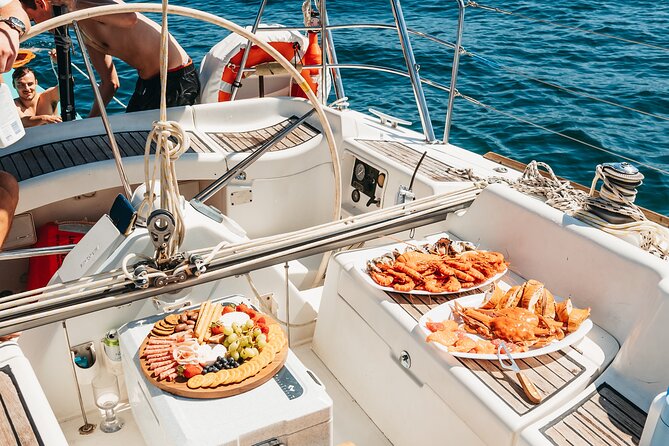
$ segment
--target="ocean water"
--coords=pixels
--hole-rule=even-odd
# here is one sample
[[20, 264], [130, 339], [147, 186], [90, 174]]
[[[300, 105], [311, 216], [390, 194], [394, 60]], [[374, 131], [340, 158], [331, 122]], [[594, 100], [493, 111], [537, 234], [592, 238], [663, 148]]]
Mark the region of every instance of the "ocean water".
[[[619, 0], [546, 2], [542, 0], [487, 0], [478, 4], [513, 12], [505, 14], [478, 7], [466, 7], [463, 46], [471, 55], [461, 56], [458, 91], [490, 107], [486, 108], [460, 98], [456, 99], [450, 142], [481, 154], [492, 151], [525, 163], [536, 160], [548, 163], [556, 174], [589, 186], [597, 163], [627, 160], [638, 166], [646, 177], [637, 197], [638, 204], [669, 216], [669, 27], [669, 2], [645, 0], [633, 2]], [[371, 107], [414, 122], [412, 127], [420, 131], [420, 123], [408, 78], [359, 70], [342, 70], [343, 83], [352, 108], [363, 111]], [[340, 63], [365, 63], [400, 69], [405, 68], [396, 32], [392, 30], [341, 30], [333, 33]], [[401, 1], [408, 27], [452, 42], [455, 36], [457, 13], [456, 1]], [[170, 18], [170, 30], [198, 65], [208, 50], [229, 32], [187, 17]], [[327, 0], [330, 23], [393, 23], [389, 2], [384, 0]], [[412, 43], [422, 78], [449, 85], [453, 51], [413, 35]], [[252, 25], [260, 2], [256, 0], [221, 0], [216, 2], [201, 0], [172, 0], [172, 4], [201, 9], [245, 26]], [[263, 22], [297, 26], [302, 25], [301, 1], [268, 1]], [[438, 139], [443, 136], [447, 99], [447, 93], [425, 85], [431, 117]], [[128, 65], [116, 62], [122, 85], [117, 97], [127, 104], [137, 75]], [[56, 81], [44, 51], [38, 51], [39, 58], [30, 65], [38, 71], [42, 85], [51, 85]], [[86, 80], [76, 73], [78, 108], [85, 115], [93, 99]], [[54, 46], [50, 36], [40, 35], [25, 44], [39, 49]], [[83, 69], [83, 62], [77, 53], [75, 63]], [[623, 108], [596, 100], [592, 97], [627, 107]], [[112, 103], [110, 113], [123, 110]]]

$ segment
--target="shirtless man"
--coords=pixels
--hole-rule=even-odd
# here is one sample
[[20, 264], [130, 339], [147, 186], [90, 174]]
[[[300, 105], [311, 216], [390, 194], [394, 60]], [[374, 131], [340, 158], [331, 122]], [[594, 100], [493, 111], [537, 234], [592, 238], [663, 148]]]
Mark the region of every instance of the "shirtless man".
[[[100, 91], [105, 105], [110, 101], [119, 86], [119, 79], [112, 58], [117, 57], [136, 69], [139, 77], [134, 93], [129, 102], [126, 112], [160, 108], [160, 26], [143, 15], [136, 13], [122, 13], [82, 20], [78, 22], [92, 62], [100, 78]], [[197, 71], [188, 55], [171, 35], [168, 44], [167, 106], [192, 105], [198, 96], [200, 87]], [[30, 19], [38, 23], [53, 17], [52, 0], [20, 0]], [[98, 6], [124, 3], [119, 0], [53, 0], [53, 4], [62, 4], [72, 11]], [[99, 116], [99, 111], [96, 103], [88, 116]]]
[[59, 89], [56, 87], [52, 87], [41, 93], [37, 92], [38, 81], [33, 70], [27, 67], [18, 67], [12, 74], [13, 84], [18, 93], [19, 97], [14, 99], [16, 105], [24, 127], [29, 127], [58, 122], [62, 122], [61, 117], [56, 112], [57, 105], [59, 101]]

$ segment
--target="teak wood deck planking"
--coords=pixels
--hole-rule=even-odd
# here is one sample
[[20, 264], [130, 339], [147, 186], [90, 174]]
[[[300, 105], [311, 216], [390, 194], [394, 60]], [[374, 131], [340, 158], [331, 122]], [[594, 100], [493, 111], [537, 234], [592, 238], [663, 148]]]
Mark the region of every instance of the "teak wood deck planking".
[[[585, 367], [577, 362], [567, 354], [570, 348], [536, 357], [516, 360], [517, 365], [532, 380], [543, 397], [543, 401], [547, 400], [585, 371]], [[527, 399], [513, 371], [502, 369], [497, 361], [483, 360], [476, 360], [468, 358], [456, 358], [467, 368], [485, 385], [501, 398], [505, 403], [519, 415], [523, 415], [538, 407]], [[481, 292], [481, 289], [458, 294], [446, 295], [415, 295], [390, 292], [386, 292], [395, 302], [417, 321], [426, 313], [435, 307], [456, 298]]]
[[[0, 168], [12, 174], [18, 181], [22, 181], [67, 168], [113, 159], [111, 147], [107, 135], [93, 135], [36, 146], [0, 157]], [[122, 157], [144, 156], [145, 146], [149, 131], [133, 131], [115, 133], [116, 142]], [[192, 132], [188, 132], [192, 144], [187, 153], [215, 153], [219, 148], [210, 147]], [[155, 153], [155, 143], [151, 144], [151, 153]]]
[[[371, 140], [361, 139], [356, 139], [371, 149], [383, 156], [394, 160], [400, 164], [413, 169], [418, 163], [423, 153], [420, 152], [406, 145], [396, 141]], [[443, 182], [460, 181], [465, 181], [462, 176], [455, 174], [451, 172], [458, 172], [465, 176], [465, 169], [458, 169], [432, 157], [426, 155], [418, 169], [418, 173], [422, 174], [435, 181]]]
[[566, 446], [574, 444], [596, 446], [638, 446], [647, 415], [640, 409], [608, 385], [604, 383], [591, 394], [570, 410], [541, 429], [542, 433], [554, 444], [558, 446]]
[[[207, 134], [229, 152], [243, 152], [252, 151], [258, 148], [267, 140], [299, 118], [294, 116], [274, 125], [260, 129], [242, 132], [208, 132]], [[270, 151], [278, 151], [288, 149], [304, 143], [317, 136], [320, 132], [315, 128], [307, 123], [302, 123], [271, 148]]]

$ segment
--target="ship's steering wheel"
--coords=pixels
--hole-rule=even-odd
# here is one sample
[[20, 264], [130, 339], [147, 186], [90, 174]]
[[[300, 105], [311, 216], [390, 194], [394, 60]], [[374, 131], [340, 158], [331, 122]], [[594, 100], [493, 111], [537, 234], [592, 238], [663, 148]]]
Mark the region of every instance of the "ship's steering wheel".
[[[341, 200], [341, 176], [339, 159], [333, 133], [322, 106], [304, 79], [292, 64], [270, 45], [261, 40], [254, 34], [235, 23], [212, 14], [185, 7], [168, 5], [167, 12], [172, 14], [194, 18], [219, 26], [244, 37], [273, 57], [291, 76], [294, 82], [302, 88], [312, 106], [315, 110], [325, 135], [333, 166], [335, 186], [335, 200], [333, 212], [333, 222], [340, 218]], [[162, 4], [139, 3], [137, 4], [118, 4], [94, 7], [79, 10], [55, 17], [32, 27], [30, 31], [23, 36], [21, 42], [49, 30], [66, 25], [76, 20], [82, 20], [105, 15], [134, 12], [162, 13]]]

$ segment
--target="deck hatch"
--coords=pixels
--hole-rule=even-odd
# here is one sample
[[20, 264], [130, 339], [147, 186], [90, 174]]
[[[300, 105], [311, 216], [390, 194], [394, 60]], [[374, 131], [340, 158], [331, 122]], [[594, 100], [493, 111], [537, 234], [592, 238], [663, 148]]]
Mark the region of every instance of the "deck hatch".
[[[567, 353], [572, 349], [570, 347], [560, 351], [532, 358], [516, 360], [517, 364], [532, 380], [543, 395], [543, 401], [546, 401], [587, 370]], [[525, 398], [524, 393], [517, 380], [514, 372], [502, 369], [496, 361], [482, 360], [475, 360], [467, 358], [456, 358], [486, 386], [519, 415], [525, 415], [538, 406], [531, 403]], [[426, 313], [433, 308], [445, 302], [464, 296], [479, 293], [480, 289], [453, 295], [413, 295], [391, 292], [387, 292], [389, 297], [417, 321]]]
[[569, 411], [545, 426], [540, 430], [552, 444], [559, 446], [577, 444], [598, 446], [603, 445], [633, 446], [639, 444], [647, 414], [605, 382]]
[[[419, 161], [422, 153], [402, 143], [395, 141], [371, 140], [358, 139], [357, 141], [362, 143], [385, 157], [393, 159], [397, 162], [408, 168], [413, 170]], [[424, 159], [419, 168], [419, 173], [439, 182], [464, 181], [469, 181], [468, 174], [468, 170], [456, 168], [432, 157], [427, 155]]]
[[[208, 132], [207, 135], [211, 137], [223, 147], [227, 152], [241, 152], [252, 151], [256, 149], [268, 139], [298, 119], [295, 115], [274, 125], [260, 129], [242, 132]], [[270, 149], [270, 151], [278, 151], [288, 149], [304, 143], [321, 134], [316, 128], [305, 122], [293, 130], [283, 139]]]
[[[0, 156], [0, 168], [12, 174], [18, 181], [22, 181], [67, 168], [95, 162], [114, 159], [113, 158], [107, 135], [95, 135], [93, 136], [85, 137], [50, 143], [25, 149], [18, 152]], [[150, 131], [135, 131], [131, 132], [120, 132], [115, 134], [118, 147], [123, 157], [144, 156], [145, 141]], [[191, 146], [187, 153], [212, 153], [217, 151], [207, 146], [195, 133], [188, 132], [191, 139]], [[152, 143], [152, 153], [155, 146]]]

